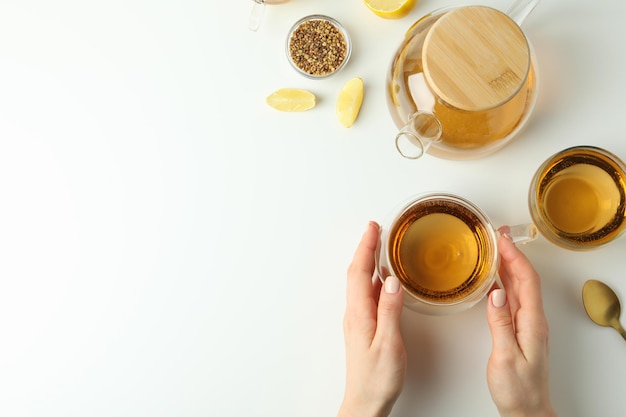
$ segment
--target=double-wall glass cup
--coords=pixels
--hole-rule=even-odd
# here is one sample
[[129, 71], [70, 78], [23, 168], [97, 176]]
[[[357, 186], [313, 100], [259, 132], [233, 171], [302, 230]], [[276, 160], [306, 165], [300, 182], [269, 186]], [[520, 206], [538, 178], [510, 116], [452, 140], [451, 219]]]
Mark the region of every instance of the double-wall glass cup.
[[548, 158], [537, 170], [531, 182], [528, 199], [530, 212], [534, 223], [545, 238], [558, 246], [568, 249], [581, 251], [597, 248], [611, 242], [622, 234], [626, 228], [626, 166], [620, 158], [607, 150], [592, 146], [575, 146], [561, 151]]
[[[456, 195], [444, 193], [430, 193], [413, 197], [397, 207], [381, 225], [381, 232], [376, 257], [376, 270], [382, 281], [391, 274], [399, 278], [405, 292], [405, 306], [415, 311], [435, 315], [455, 313], [468, 309], [480, 301], [498, 280], [497, 274], [499, 263], [497, 244], [499, 233], [485, 213], [473, 203]], [[509, 233], [515, 242], [522, 243], [533, 240], [537, 234], [534, 224], [512, 226]]]

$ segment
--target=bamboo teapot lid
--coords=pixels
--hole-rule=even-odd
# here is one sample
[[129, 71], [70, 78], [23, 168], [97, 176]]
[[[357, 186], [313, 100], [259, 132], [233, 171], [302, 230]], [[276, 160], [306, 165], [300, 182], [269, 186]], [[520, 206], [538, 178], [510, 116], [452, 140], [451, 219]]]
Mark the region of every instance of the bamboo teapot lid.
[[454, 9], [444, 15], [434, 24], [425, 38], [422, 56], [425, 77], [432, 90], [437, 96], [448, 104], [459, 109], [469, 111], [482, 111], [494, 108], [506, 102], [516, 94], [525, 82], [530, 68], [530, 50], [525, 35], [517, 24], [505, 14], [493, 8], [481, 6], [468, 6]]

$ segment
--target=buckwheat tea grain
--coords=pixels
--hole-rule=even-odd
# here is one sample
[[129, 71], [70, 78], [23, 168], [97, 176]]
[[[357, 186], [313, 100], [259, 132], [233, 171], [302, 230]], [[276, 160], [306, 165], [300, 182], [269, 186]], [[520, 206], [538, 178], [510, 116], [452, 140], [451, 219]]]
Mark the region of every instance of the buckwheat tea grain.
[[342, 32], [332, 23], [328, 21], [319, 19], [303, 21], [293, 32], [289, 41], [289, 51], [290, 57], [295, 66], [296, 66], [304, 72], [313, 76], [323, 76], [331, 74], [338, 69], [346, 58], [347, 54], [347, 42]]

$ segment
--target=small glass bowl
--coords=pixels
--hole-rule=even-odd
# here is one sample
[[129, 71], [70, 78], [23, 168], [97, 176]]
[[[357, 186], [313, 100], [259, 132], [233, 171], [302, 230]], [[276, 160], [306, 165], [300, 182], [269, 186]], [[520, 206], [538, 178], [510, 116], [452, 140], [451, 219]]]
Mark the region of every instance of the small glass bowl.
[[[304, 17], [296, 22], [289, 31], [286, 42], [286, 53], [288, 60], [294, 69], [305, 77], [312, 79], [318, 79], [325, 78], [337, 72], [346, 65], [350, 57], [352, 47], [351, 40], [347, 31], [338, 21], [328, 16], [316, 14]], [[338, 38], [343, 38], [342, 46], [332, 47], [322, 44], [329, 34]], [[298, 36], [303, 36], [302, 46], [311, 58], [311, 53], [319, 55], [305, 62], [304, 52], [298, 55]], [[334, 59], [334, 55], [343, 55], [343, 60]], [[331, 33], [320, 33], [319, 30], [330, 29]]]

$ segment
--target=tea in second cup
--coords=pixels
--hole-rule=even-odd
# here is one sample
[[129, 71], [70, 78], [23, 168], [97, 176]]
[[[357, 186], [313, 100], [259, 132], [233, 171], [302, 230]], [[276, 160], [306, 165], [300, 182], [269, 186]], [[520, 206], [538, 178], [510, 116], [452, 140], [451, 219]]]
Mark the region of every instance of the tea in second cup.
[[529, 192], [529, 206], [532, 218], [539, 231], [550, 241], [564, 248], [575, 250], [586, 250], [596, 248], [613, 240], [624, 232], [626, 225], [626, 167], [619, 157], [601, 148], [590, 146], [575, 146], [556, 153], [544, 162], [534, 175]]

